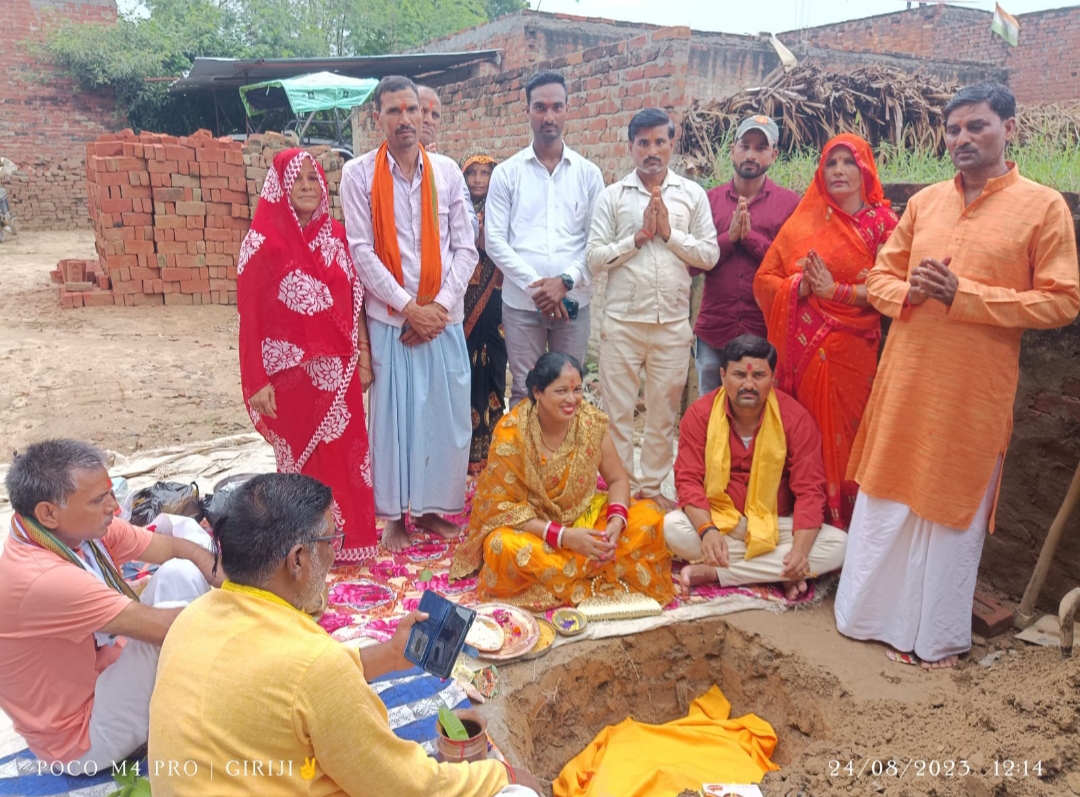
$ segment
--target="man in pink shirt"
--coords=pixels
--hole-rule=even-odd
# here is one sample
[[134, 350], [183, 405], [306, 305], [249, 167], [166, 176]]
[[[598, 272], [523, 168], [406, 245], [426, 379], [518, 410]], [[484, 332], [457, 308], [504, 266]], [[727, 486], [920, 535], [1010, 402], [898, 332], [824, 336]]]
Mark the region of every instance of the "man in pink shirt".
[[[89, 444], [64, 439], [36, 442], [15, 458], [5, 479], [14, 514], [0, 560], [0, 706], [33, 753], [45, 762], [65, 764], [69, 774], [93, 774], [130, 755], [147, 742], [150, 700], [160, 646], [169, 628], [185, 604], [220, 582], [211, 553], [192, 542], [138, 528], [114, 517], [118, 508], [102, 451]], [[162, 565], [138, 598], [124, 581], [118, 570], [125, 562], [135, 560]]]

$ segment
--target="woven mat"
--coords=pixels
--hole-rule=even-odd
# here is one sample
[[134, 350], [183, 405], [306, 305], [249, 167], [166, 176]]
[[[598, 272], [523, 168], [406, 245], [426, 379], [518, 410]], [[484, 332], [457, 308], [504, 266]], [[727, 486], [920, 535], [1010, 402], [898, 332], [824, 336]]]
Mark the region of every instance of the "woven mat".
[[[412, 541], [410, 547], [397, 554], [386, 552], [365, 566], [353, 565], [335, 567], [330, 574], [329, 608], [319, 623], [337, 639], [355, 644], [386, 641], [392, 636], [400, 619], [417, 608], [423, 590], [435, 590], [458, 602], [471, 605], [478, 602], [475, 577], [450, 583], [449, 568], [457, 543], [418, 529], [406, 518]], [[714, 584], [694, 587], [690, 599], [676, 597], [659, 617], [591, 623], [583, 634], [572, 638], [559, 638], [555, 644], [638, 633], [669, 624], [753, 609], [762, 609], [776, 612], [813, 605], [821, 601], [834, 584], [834, 579], [825, 578], [809, 584], [808, 592], [789, 602], [780, 586], [772, 585], [724, 588]], [[463, 513], [447, 518], [463, 528], [467, 527], [475, 483], [471, 478], [467, 484], [466, 505]], [[681, 565], [676, 562], [672, 578], [676, 578]]]

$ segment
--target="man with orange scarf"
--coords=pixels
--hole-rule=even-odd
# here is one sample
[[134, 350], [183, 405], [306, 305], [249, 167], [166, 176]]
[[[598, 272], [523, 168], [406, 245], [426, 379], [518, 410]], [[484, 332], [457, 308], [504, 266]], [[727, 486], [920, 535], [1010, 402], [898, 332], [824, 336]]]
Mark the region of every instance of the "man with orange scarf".
[[824, 524], [825, 494], [820, 434], [809, 412], [787, 394], [773, 387], [776, 350], [767, 340], [753, 335], [742, 335], [729, 342], [721, 352], [721, 387], [699, 398], [682, 417], [674, 481], [681, 509], [666, 514], [663, 531], [670, 551], [689, 563], [679, 574], [684, 596], [697, 584], [717, 582], [724, 587], [758, 583], [783, 582], [791, 600], [807, 590], [806, 579], [840, 568], [847, 544], [845, 532]]
[[365, 288], [374, 379], [369, 400], [369, 427], [376, 515], [390, 521], [383, 531], [383, 546], [397, 552], [410, 544], [403, 517], [409, 512], [417, 526], [451, 539], [458, 536], [459, 528], [441, 516], [462, 511], [471, 437], [469, 360], [462, 326], [464, 294], [478, 258], [467, 206], [464, 179], [454, 160], [426, 151], [419, 142], [423, 116], [416, 85], [406, 77], [383, 77], [374, 93], [374, 120], [387, 139], [378, 149], [348, 163], [342, 173], [341, 192], [350, 249]]

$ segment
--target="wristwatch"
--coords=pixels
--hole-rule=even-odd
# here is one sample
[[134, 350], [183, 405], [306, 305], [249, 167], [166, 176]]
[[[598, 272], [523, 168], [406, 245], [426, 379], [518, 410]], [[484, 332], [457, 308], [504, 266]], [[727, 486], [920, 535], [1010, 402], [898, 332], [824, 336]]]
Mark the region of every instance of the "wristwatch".
[[559, 274], [559, 276], [568, 291], [573, 290], [575, 282], [571, 276], [566, 273]]

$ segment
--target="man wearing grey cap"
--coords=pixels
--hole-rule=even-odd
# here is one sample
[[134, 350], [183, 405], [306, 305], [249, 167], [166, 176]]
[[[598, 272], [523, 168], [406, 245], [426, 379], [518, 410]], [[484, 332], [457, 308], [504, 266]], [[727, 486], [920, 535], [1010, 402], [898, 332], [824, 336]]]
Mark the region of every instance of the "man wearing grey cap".
[[708, 192], [720, 252], [716, 267], [706, 273], [702, 302], [694, 330], [696, 338], [695, 357], [700, 394], [704, 395], [720, 386], [720, 351], [733, 338], [745, 334], [767, 337], [766, 323], [753, 295], [754, 276], [773, 239], [800, 201], [798, 194], [775, 185], [765, 174], [778, 156], [779, 127], [768, 116], [756, 115], [743, 120], [738, 127], [730, 152], [735, 172], [733, 180]]

